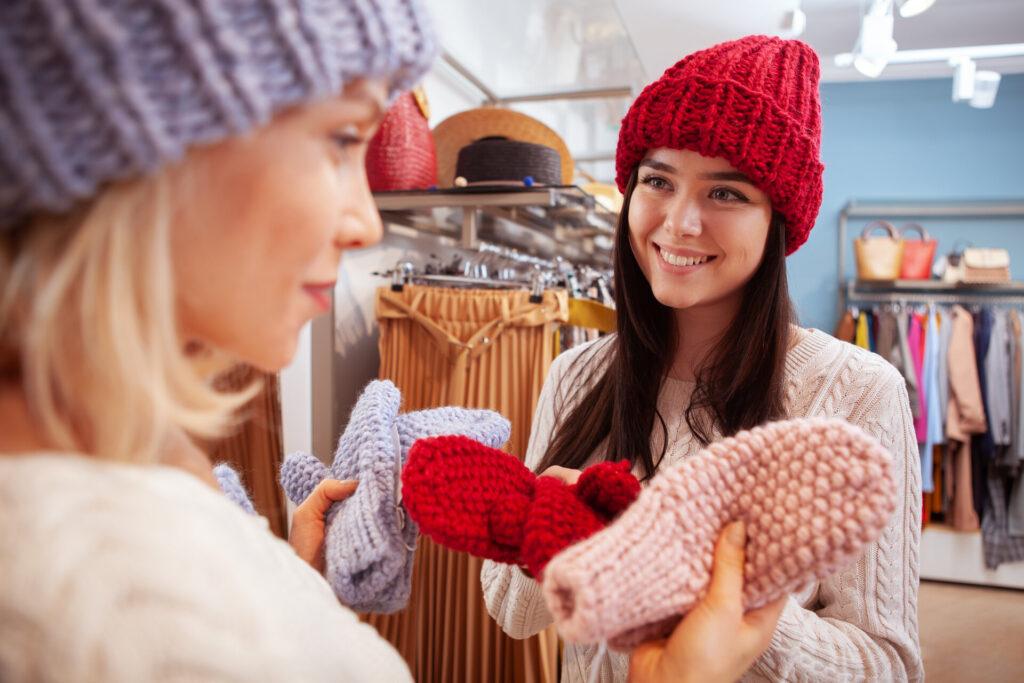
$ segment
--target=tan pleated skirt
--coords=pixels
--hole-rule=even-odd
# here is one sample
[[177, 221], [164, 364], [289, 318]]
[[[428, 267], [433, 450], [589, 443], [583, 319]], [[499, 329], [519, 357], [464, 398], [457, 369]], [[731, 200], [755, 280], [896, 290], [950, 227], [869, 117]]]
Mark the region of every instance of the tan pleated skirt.
[[[568, 301], [564, 292], [547, 291], [541, 303], [530, 303], [528, 291], [457, 290], [406, 285], [401, 293], [385, 288], [378, 290], [376, 313], [380, 328], [380, 377], [392, 380], [403, 394], [403, 412], [446, 405], [494, 409], [512, 422], [512, 435], [506, 450], [520, 457], [525, 454], [534, 410], [550, 364], [557, 352], [557, 328], [568, 320]], [[526, 681], [532, 683], [555, 683], [558, 669], [558, 640], [553, 628], [524, 641], [508, 638], [486, 612], [479, 578], [481, 561], [466, 554], [452, 552], [421, 537], [416, 555], [411, 600], [405, 611], [392, 615], [367, 615], [363, 617], [397, 648], [409, 665], [415, 680], [421, 683]]]

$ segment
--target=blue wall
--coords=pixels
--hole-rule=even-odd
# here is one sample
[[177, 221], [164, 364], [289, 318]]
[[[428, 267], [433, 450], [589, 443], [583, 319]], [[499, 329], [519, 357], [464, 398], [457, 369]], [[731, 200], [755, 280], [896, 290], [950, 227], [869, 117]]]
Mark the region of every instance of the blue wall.
[[[791, 291], [803, 325], [832, 331], [837, 317], [837, 241], [839, 212], [848, 200], [897, 200], [1024, 199], [1024, 75], [1004, 75], [994, 107], [985, 111], [951, 101], [951, 79], [822, 85], [823, 128], [824, 198], [819, 218], [806, 245], [788, 260]], [[1011, 251], [1011, 267], [1015, 279], [1024, 279], [1024, 219], [920, 221], [939, 240], [938, 253], [946, 253], [959, 238], [969, 239], [975, 246], [1004, 246]], [[849, 223], [850, 238], [864, 226], [860, 219]], [[847, 277], [853, 274], [852, 244], [848, 246]]]

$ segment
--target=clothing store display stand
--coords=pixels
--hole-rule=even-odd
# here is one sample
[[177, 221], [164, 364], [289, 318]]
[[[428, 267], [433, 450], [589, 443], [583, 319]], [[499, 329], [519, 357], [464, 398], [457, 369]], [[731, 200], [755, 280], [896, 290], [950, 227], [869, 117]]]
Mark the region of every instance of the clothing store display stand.
[[[850, 219], [947, 219], [964, 218], [987, 219], [1024, 219], [1024, 200], [933, 202], [895, 202], [850, 200], [840, 212], [838, 224], [838, 251], [837, 272], [839, 299], [838, 310], [840, 316], [855, 301], [878, 303], [894, 302], [915, 303], [993, 303], [1024, 304], [1024, 283], [1014, 282], [997, 285], [951, 285], [943, 282], [903, 280], [878, 282], [848, 280], [846, 275], [848, 240], [848, 224]], [[1010, 220], [1005, 225], [1020, 228], [1019, 222]]]
[[[986, 219], [1024, 219], [1024, 200], [933, 202], [895, 202], [850, 200], [839, 214], [838, 269], [839, 315], [856, 303], [953, 304], [991, 304], [1024, 305], [1024, 283], [1016, 282], [988, 285], [956, 285], [935, 281], [898, 281], [872, 282], [847, 279], [846, 268], [848, 241], [848, 223], [850, 219], [940, 219], [963, 218]], [[930, 524], [923, 530], [921, 543], [920, 574], [922, 579], [1009, 588], [1024, 589], [1024, 563], [1003, 564], [996, 571], [984, 567], [981, 533], [958, 532], [947, 526]], [[1019, 221], [1007, 220], [1007, 227], [1021, 228]]]
[[529, 250], [540, 245], [540, 250], [549, 250], [548, 257], [559, 256], [576, 262], [604, 266], [609, 264], [617, 215], [597, 202], [595, 198], [576, 186], [545, 186], [539, 187], [481, 188], [376, 193], [374, 197], [389, 231], [396, 226], [455, 239], [461, 248], [474, 249], [479, 242], [482, 229], [493, 227], [495, 234], [487, 237], [489, 241]]

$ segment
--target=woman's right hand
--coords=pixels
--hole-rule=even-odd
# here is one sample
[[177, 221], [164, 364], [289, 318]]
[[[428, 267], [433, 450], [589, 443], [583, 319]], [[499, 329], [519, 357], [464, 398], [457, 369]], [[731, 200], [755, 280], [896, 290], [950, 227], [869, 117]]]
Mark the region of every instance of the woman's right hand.
[[788, 597], [783, 597], [759, 609], [744, 613], [742, 604], [745, 530], [742, 522], [736, 522], [726, 527], [720, 536], [716, 547], [712, 577], [707, 595], [682, 620], [667, 640], [655, 641], [638, 646], [631, 655], [629, 682], [634, 683], [676, 683], [694, 681], [706, 683], [733, 683], [747, 671], [768, 646]]
[[345, 500], [355, 492], [358, 482], [351, 480], [324, 479], [294, 511], [288, 541], [298, 555], [323, 575], [325, 565], [324, 544], [326, 529], [325, 515], [334, 503]]
[[569, 485], [575, 484], [583, 473], [579, 470], [557, 466], [551, 466], [538, 475], [543, 476], [553, 477], [560, 480]]

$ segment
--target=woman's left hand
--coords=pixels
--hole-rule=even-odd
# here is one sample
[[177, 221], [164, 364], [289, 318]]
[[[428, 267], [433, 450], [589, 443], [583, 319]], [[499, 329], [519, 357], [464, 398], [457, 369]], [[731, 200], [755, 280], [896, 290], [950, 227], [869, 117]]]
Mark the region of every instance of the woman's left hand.
[[289, 542], [297, 554], [322, 574], [324, 570], [325, 516], [333, 503], [345, 500], [353, 494], [359, 482], [348, 480], [344, 481], [331, 479], [325, 479], [319, 483], [309, 496], [294, 510], [289, 538]]
[[708, 593], [679, 624], [667, 640], [648, 642], [634, 649], [631, 655], [629, 682], [634, 683], [685, 683], [689, 681], [704, 683], [730, 683], [739, 679], [753, 664], [769, 645], [782, 612], [789, 598], [785, 595], [759, 609], [743, 613], [744, 564], [746, 535], [742, 522], [734, 522], [723, 531], [716, 546], [712, 575]]

